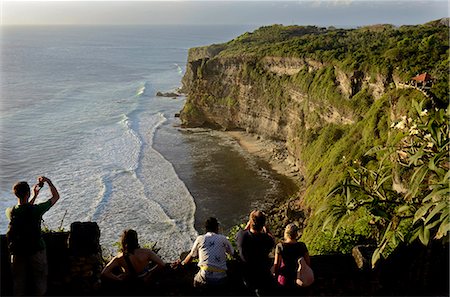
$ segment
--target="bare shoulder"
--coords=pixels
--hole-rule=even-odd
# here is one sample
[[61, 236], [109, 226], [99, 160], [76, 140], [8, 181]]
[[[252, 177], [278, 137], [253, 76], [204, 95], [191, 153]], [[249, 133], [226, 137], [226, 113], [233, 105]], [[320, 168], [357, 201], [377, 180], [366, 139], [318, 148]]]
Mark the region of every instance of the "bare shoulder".
[[140, 256], [138, 257], [145, 256], [151, 256], [156, 254], [150, 249], [146, 248], [139, 248], [134, 251], [134, 254]]

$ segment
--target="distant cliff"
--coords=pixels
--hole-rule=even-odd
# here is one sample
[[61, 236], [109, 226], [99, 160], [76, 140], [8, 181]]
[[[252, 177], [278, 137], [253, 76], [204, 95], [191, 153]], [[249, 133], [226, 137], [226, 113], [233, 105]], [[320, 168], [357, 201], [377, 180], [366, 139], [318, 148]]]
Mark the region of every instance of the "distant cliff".
[[[376, 144], [386, 144], [389, 126], [397, 119], [409, 112], [412, 100], [432, 100], [435, 104], [446, 105], [448, 98], [448, 44], [449, 36], [448, 19], [431, 22], [423, 25], [395, 27], [391, 25], [377, 25], [353, 29], [320, 28], [312, 26], [285, 26], [277, 25], [262, 27], [252, 33], [248, 32], [226, 43], [190, 49], [182, 88], [188, 97], [180, 117], [185, 127], [208, 126], [226, 130], [239, 129], [258, 134], [266, 138], [284, 142], [287, 150], [287, 161], [300, 169], [305, 178], [306, 188], [299, 194], [295, 203], [303, 208], [308, 217], [318, 208], [333, 185], [343, 177], [347, 161], [362, 158], [365, 152]], [[433, 77], [433, 85], [428, 91], [428, 98], [415, 88], [405, 88], [413, 76], [426, 71]], [[322, 223], [312, 216], [305, 231], [311, 241]], [[364, 236], [363, 226], [358, 230], [348, 229], [349, 233]], [[318, 244], [315, 252], [327, 252]]]

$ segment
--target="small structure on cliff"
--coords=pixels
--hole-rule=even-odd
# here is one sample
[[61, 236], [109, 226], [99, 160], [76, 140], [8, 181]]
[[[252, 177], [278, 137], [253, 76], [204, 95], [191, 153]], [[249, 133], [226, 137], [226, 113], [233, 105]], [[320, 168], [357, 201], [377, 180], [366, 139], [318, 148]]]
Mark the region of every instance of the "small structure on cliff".
[[425, 73], [419, 74], [412, 78], [411, 79], [411, 84], [415, 86], [415, 87], [427, 89], [431, 87], [432, 86], [434, 82], [434, 78], [430, 77], [432, 76], [426, 72]]

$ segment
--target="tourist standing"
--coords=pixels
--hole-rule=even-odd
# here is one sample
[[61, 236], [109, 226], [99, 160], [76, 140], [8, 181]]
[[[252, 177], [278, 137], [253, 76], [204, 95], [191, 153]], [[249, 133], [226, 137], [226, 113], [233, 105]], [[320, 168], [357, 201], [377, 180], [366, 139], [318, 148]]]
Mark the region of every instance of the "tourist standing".
[[245, 285], [256, 293], [258, 296], [263, 295], [270, 294], [275, 285], [271, 272], [272, 261], [269, 257], [269, 254], [272, 250], [275, 244], [274, 238], [266, 225], [266, 215], [261, 211], [255, 210], [250, 213], [249, 220], [244, 230], [241, 230], [236, 236], [236, 240], [240, 255], [243, 262], [243, 273]]
[[298, 242], [297, 238], [299, 234], [299, 229], [295, 224], [291, 223], [286, 226], [284, 234], [284, 241], [277, 244], [275, 251], [274, 266], [274, 277], [284, 289], [285, 293], [289, 295], [298, 293], [298, 287], [296, 283], [298, 265], [298, 261], [302, 256], [309, 267], [310, 265], [310, 257], [306, 245], [302, 242]]
[[[8, 227], [7, 236], [8, 248], [11, 255], [11, 268], [14, 286], [13, 289], [14, 295], [34, 295], [41, 296], [45, 294], [47, 289], [47, 280], [48, 270], [46, 248], [41, 232], [41, 225], [42, 217], [56, 202], [60, 197], [58, 192], [51, 180], [43, 176], [39, 176], [38, 183], [33, 186], [33, 196], [30, 201], [30, 187], [27, 182], [22, 181], [17, 183], [13, 186], [13, 191], [17, 199], [17, 205], [6, 209], [6, 215], [10, 221]], [[37, 204], [34, 204], [44, 183], [47, 183], [50, 189], [52, 197], [45, 202]]]

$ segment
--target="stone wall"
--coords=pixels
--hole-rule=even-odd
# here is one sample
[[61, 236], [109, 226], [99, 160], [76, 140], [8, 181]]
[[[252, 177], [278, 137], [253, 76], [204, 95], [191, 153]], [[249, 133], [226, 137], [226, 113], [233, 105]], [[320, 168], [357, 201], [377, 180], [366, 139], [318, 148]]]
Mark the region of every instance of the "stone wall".
[[[352, 255], [319, 255], [311, 257], [311, 265], [315, 274], [315, 283], [303, 293], [310, 296], [449, 296], [449, 243], [434, 241], [427, 248], [418, 243], [408, 246], [401, 247], [398, 251], [386, 260], [382, 260], [373, 271], [365, 261], [370, 260], [370, 254], [360, 253], [367, 258], [356, 261]], [[71, 225], [71, 232], [56, 232], [43, 234], [47, 245], [47, 250], [49, 269], [49, 278], [48, 295], [62, 296], [103, 295], [108, 291], [110, 296], [112, 291], [100, 284], [100, 272], [104, 265], [99, 244], [100, 231], [96, 223], [89, 222], [83, 223], [78, 222]], [[182, 269], [166, 269], [157, 280], [154, 287], [143, 293], [147, 295], [180, 296], [193, 296], [202, 293], [192, 288], [192, 280], [198, 269], [193, 262]], [[241, 296], [250, 294], [243, 285], [240, 277], [241, 271], [238, 261], [228, 261], [230, 280], [229, 286], [219, 292], [208, 292], [208, 294]], [[5, 235], [1, 235], [1, 296], [12, 295], [12, 283]], [[113, 291], [112, 295], [124, 295], [117, 291]], [[126, 295], [132, 295], [129, 291]]]

